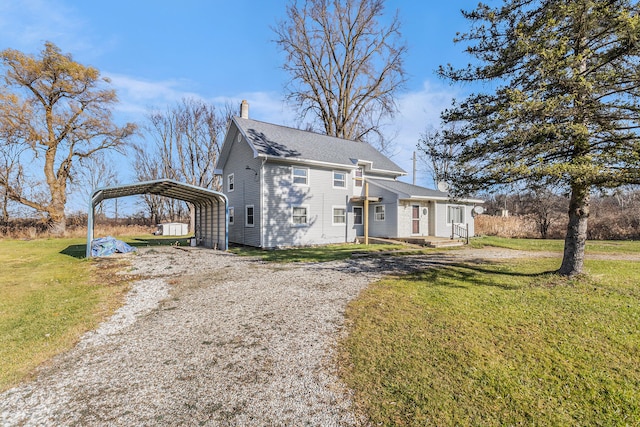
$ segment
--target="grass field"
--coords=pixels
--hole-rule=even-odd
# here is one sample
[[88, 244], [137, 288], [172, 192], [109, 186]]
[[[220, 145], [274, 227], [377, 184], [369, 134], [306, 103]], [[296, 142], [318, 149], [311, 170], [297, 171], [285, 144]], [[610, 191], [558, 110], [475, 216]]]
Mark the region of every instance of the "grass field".
[[127, 287], [125, 278], [113, 274], [115, 270], [121, 267], [118, 262], [91, 261], [83, 260], [86, 242], [82, 239], [39, 239], [35, 240], [0, 240], [0, 263], [3, 272], [0, 276], [0, 391], [5, 389], [32, 375], [35, 367], [59, 353], [72, 347], [83, 333], [92, 329], [118, 306]]
[[[581, 425], [640, 426], [640, 263], [625, 261], [586, 261], [587, 275], [569, 280], [546, 273], [557, 268], [557, 259], [527, 259], [491, 264], [442, 267], [406, 277], [387, 279], [373, 285], [348, 307], [348, 336], [340, 344], [340, 362], [342, 375], [347, 384], [355, 390], [358, 407], [371, 418], [372, 425], [422, 426], [426, 425], [487, 426], [518, 425], [571, 426]], [[495, 241], [490, 243], [520, 249], [532, 249], [526, 242]], [[621, 250], [636, 252], [635, 245]], [[605, 243], [603, 250], [610, 253], [610, 247]]]
[[[0, 390], [6, 389], [29, 377], [37, 366], [54, 356], [73, 347], [83, 333], [94, 328], [120, 305], [128, 284], [126, 277], [114, 273], [125, 268], [120, 260], [108, 259], [85, 260], [86, 238], [65, 238], [64, 239], [0, 240], [0, 336]], [[138, 236], [127, 236], [120, 238], [133, 246], [188, 245], [188, 239], [172, 236], [156, 236], [150, 234]]]
[[[562, 252], [564, 247], [564, 240], [542, 239], [516, 239], [489, 236], [485, 237], [477, 237], [470, 240], [473, 247], [480, 248], [486, 246], [492, 246], [518, 250], [539, 251]], [[598, 253], [613, 254], [617, 253], [626, 254], [640, 253], [640, 241], [621, 241], [587, 241], [586, 250], [589, 253]]]
[[[372, 425], [640, 425], [640, 262], [586, 260], [587, 275], [568, 280], [546, 273], [557, 268], [558, 259], [529, 259], [482, 264], [459, 264], [431, 269], [415, 275], [389, 278], [372, 285], [347, 309], [348, 334], [339, 345], [341, 376], [354, 391], [358, 407], [371, 418]], [[30, 376], [36, 366], [73, 346], [84, 332], [93, 328], [116, 308], [129, 285], [113, 272], [124, 267], [113, 261], [84, 260], [84, 239], [45, 239], [28, 241], [0, 240], [0, 391]], [[267, 251], [239, 248], [234, 251], [276, 262], [315, 262], [349, 258], [354, 252], [398, 250], [400, 245], [340, 245], [336, 246]], [[474, 238], [473, 246], [496, 246], [516, 249], [561, 252], [563, 242], [557, 241]], [[614, 255], [640, 253], [640, 242], [589, 242], [588, 252]], [[124, 239], [137, 246], [187, 244], [184, 239], [143, 236]]]

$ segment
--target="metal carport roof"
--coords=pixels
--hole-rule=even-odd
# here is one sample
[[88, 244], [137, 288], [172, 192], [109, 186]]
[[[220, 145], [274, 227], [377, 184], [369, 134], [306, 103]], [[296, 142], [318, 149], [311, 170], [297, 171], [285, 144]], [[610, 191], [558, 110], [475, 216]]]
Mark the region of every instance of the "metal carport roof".
[[156, 180], [99, 188], [93, 191], [89, 208], [87, 243], [86, 255], [88, 259], [91, 255], [91, 243], [93, 239], [93, 231], [95, 207], [102, 201], [108, 199], [143, 194], [150, 194], [159, 195], [191, 203], [194, 205], [196, 211], [195, 220], [196, 239], [206, 247], [217, 248], [225, 251], [228, 247], [228, 209], [227, 197], [219, 192], [169, 179]]

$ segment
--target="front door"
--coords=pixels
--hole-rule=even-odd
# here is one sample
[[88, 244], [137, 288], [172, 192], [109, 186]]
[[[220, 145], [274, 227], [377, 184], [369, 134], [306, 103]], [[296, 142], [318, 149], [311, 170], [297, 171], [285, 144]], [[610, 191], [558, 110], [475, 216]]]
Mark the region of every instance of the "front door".
[[412, 205], [412, 234], [420, 234], [420, 206], [418, 205]]

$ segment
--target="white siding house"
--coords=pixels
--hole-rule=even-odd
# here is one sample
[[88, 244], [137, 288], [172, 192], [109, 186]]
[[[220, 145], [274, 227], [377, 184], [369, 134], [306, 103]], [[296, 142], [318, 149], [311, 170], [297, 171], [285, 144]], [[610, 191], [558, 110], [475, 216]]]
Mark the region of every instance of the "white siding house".
[[[265, 248], [349, 242], [364, 234], [364, 221], [368, 217], [369, 237], [451, 236], [451, 221], [468, 226], [473, 235], [472, 206], [483, 201], [472, 199], [452, 202], [446, 193], [396, 181], [407, 173], [370, 145], [249, 119], [247, 104], [243, 101], [240, 117], [234, 117], [229, 124], [216, 169], [223, 179], [223, 191], [228, 199], [230, 213], [229, 226], [229, 242]], [[368, 216], [364, 212], [364, 188], [368, 188], [369, 204]]]

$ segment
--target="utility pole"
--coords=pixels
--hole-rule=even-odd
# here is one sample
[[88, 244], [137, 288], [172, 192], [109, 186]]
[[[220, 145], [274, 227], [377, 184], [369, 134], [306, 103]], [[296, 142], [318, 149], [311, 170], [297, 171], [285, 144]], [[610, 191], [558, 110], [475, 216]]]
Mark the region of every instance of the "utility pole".
[[413, 185], [416, 185], [416, 153], [417, 152], [413, 151]]

